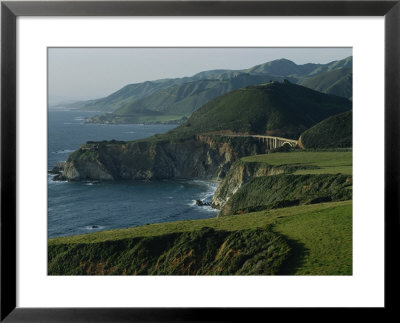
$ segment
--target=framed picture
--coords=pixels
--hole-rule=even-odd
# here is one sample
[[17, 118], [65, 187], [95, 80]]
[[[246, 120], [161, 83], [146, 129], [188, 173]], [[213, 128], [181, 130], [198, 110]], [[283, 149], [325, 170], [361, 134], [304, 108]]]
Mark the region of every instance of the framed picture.
[[272, 308], [323, 308], [368, 307], [392, 309], [395, 305], [391, 295], [399, 281], [393, 273], [394, 236], [398, 233], [398, 159], [400, 4], [396, 1], [145, 1], [41, 2], [3, 1], [1, 8], [2, 73], [1, 92], [1, 188], [1, 320], [8, 322], [30, 321], [78, 322], [91, 321], [236, 321], [240, 315], [251, 315]]

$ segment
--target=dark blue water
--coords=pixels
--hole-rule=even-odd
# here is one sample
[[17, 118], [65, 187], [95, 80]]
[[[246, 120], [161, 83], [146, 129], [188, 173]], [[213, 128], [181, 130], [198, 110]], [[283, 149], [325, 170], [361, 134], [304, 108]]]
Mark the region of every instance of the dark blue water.
[[[199, 199], [210, 202], [217, 183], [201, 181], [157, 181], [149, 182], [133, 181], [111, 182], [53, 182], [49, 174], [48, 183], [48, 238], [87, 233], [103, 230], [129, 227], [151, 223], [176, 221], [181, 220], [207, 218], [216, 216], [216, 211], [208, 207], [200, 207], [195, 205], [194, 200]], [[70, 153], [77, 149], [82, 144], [90, 140], [132, 140], [147, 137], [157, 133], [163, 133], [175, 127], [171, 125], [114, 125], [84, 124], [84, 117], [97, 114], [93, 112], [50, 110], [48, 122], [48, 169], [52, 168], [59, 161], [65, 161]]]

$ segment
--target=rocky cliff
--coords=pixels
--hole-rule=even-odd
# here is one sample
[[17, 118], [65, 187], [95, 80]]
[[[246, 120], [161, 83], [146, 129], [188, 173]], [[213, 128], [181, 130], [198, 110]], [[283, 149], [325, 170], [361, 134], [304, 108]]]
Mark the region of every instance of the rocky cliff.
[[163, 140], [148, 140], [128, 142], [107, 141], [101, 142], [89, 142], [70, 155], [66, 162], [63, 170], [57, 179], [73, 181], [86, 180], [141, 180], [164, 179], [188, 179], [193, 178], [216, 179], [224, 177], [234, 161], [243, 156], [265, 153], [267, 148], [264, 144], [253, 138], [214, 136], [201, 135], [190, 139], [173, 141]]
[[246, 213], [269, 209], [286, 207], [304, 204], [312, 204], [326, 202], [350, 200], [352, 197], [352, 176], [339, 174], [308, 174], [304, 175], [283, 174], [274, 176], [265, 176], [255, 177], [240, 187], [235, 194], [228, 199], [222, 207], [218, 216]]
[[265, 163], [253, 162], [245, 162], [238, 160], [232, 165], [223, 181], [220, 184], [214, 194], [212, 201], [212, 206], [215, 208], [222, 208], [233, 195], [245, 184], [253, 178], [263, 176], [277, 175], [289, 171], [289, 167], [274, 167], [269, 165]]
[[291, 249], [286, 240], [279, 234], [275, 232], [269, 227], [235, 231], [215, 230], [211, 228], [203, 227], [202, 229], [189, 232], [178, 232], [155, 236], [140, 237], [92, 243], [86, 243], [50, 244], [48, 250], [48, 269], [49, 275], [269, 275], [278, 274], [283, 267], [284, 262], [290, 254]]

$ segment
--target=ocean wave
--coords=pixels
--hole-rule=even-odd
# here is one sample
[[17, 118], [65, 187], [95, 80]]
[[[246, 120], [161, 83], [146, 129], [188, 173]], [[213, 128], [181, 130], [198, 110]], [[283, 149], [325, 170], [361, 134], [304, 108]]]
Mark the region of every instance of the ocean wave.
[[[219, 210], [212, 207], [213, 206], [207, 205], [200, 205], [202, 206], [197, 205], [196, 200], [193, 200], [186, 204], [186, 205], [190, 206], [190, 209], [191, 211], [194, 206], [196, 209], [196, 210], [200, 210], [210, 212], [218, 212]], [[211, 199], [210, 201], [206, 201], [199, 199], [204, 203], [211, 202]]]
[[215, 182], [203, 180], [193, 180], [189, 182], [196, 184], [197, 185], [205, 186], [206, 190], [200, 194], [193, 200], [192, 200], [185, 205], [187, 205], [191, 207], [198, 207], [212, 211], [215, 210], [210, 206], [203, 205], [199, 207], [195, 201], [199, 200], [204, 203], [211, 203], [213, 197], [216, 190], [218, 186], [218, 182]]
[[54, 181], [53, 178], [57, 175], [53, 174], [48, 174], [48, 184], [54, 184], [58, 185], [56, 184], [68, 183], [68, 181]]
[[196, 206], [197, 208], [196, 200], [194, 200], [190, 201], [190, 202], [185, 205], [187, 205], [191, 207]]
[[204, 193], [200, 194], [198, 199], [199, 199], [203, 202], [211, 202], [211, 201], [216, 190], [218, 186], [218, 183], [216, 182], [198, 181], [201, 184], [206, 186], [207, 188], [207, 189]]
[[202, 210], [210, 213], [218, 213], [219, 211], [219, 209], [212, 208], [211, 206], [202, 206]]

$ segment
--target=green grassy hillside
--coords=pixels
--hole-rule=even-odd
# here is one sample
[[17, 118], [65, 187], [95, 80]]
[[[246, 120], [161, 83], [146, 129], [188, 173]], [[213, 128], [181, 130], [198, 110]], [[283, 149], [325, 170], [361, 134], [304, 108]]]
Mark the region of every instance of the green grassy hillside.
[[352, 151], [294, 151], [296, 152], [285, 153], [263, 154], [245, 157], [241, 159], [244, 162], [252, 162], [265, 163], [272, 166], [296, 166], [299, 168], [293, 172], [296, 174], [337, 174], [352, 175]]
[[351, 201], [346, 201], [336, 207], [302, 214], [292, 217], [284, 217], [278, 220], [274, 227], [274, 231], [285, 236], [288, 243], [292, 250], [291, 255], [287, 260], [286, 264], [281, 268], [280, 274], [297, 275], [352, 275], [352, 205]]
[[351, 167], [352, 153], [348, 151], [296, 151], [296, 152], [259, 155], [242, 158], [241, 163], [262, 164], [286, 170], [292, 174], [273, 175], [254, 178], [241, 187], [227, 202], [229, 215], [208, 219], [160, 223], [125, 229], [98, 232], [91, 234], [49, 239], [48, 246], [48, 275], [324, 275], [352, 275], [352, 192]]
[[280, 175], [256, 177], [245, 184], [228, 200], [221, 210], [218, 216], [224, 216], [236, 214], [252, 212], [260, 210], [306, 204], [312, 204], [324, 202], [335, 201], [348, 200], [352, 198], [352, 191], [347, 187], [351, 187], [352, 181], [351, 177], [339, 174], [335, 175], [320, 174], [318, 175], [311, 174], [305, 175], [289, 175], [284, 174]]
[[255, 66], [243, 71], [245, 72], [254, 74], [267, 73], [275, 75], [285, 76], [290, 77], [294, 77], [300, 79], [307, 77], [315, 76], [320, 74], [329, 72], [335, 70], [352, 66], [352, 58], [351, 56], [341, 60], [335, 61], [325, 64], [318, 64], [310, 63], [298, 65], [291, 61], [287, 59], [279, 59], [269, 62]]
[[[294, 83], [301, 82], [305, 79], [342, 68], [351, 67], [352, 63], [352, 57], [344, 59], [326, 64], [308, 64], [298, 65], [291, 61], [284, 59], [276, 60], [242, 70], [214, 70], [201, 72], [189, 77], [159, 80], [127, 85], [106, 97], [93, 100], [77, 102], [66, 106], [67, 108], [97, 111], [111, 112], [121, 109], [117, 116], [109, 116], [105, 115], [91, 121], [108, 123], [117, 122], [125, 123], [140, 122], [163, 122], [162, 118], [154, 119], [151, 114], [146, 114], [147, 110], [156, 112], [168, 121], [177, 120], [195, 110], [209, 100], [231, 90], [250, 85], [264, 83], [271, 80], [281, 80], [285, 77]], [[308, 86], [313, 89], [321, 87], [316, 80], [303, 85]], [[204, 93], [191, 92], [190, 88], [208, 88]], [[329, 92], [324, 90], [324, 92], [340, 95], [340, 91], [334, 89]], [[178, 118], [169, 116], [176, 115], [179, 110]], [[187, 94], [183, 95], [186, 90]], [[143, 118], [147, 116], [149, 119]]]
[[[295, 152], [267, 154], [244, 157], [233, 165], [215, 193], [214, 200], [221, 209], [219, 215], [223, 216], [260, 210], [306, 204], [310, 204], [331, 201], [348, 200], [352, 198], [352, 151], [296, 151]], [[244, 169], [248, 172], [253, 169], [250, 180], [245, 178]], [[270, 170], [266, 173], [262, 171], [266, 166]]]
[[[352, 275], [352, 205], [350, 200], [345, 202], [321, 203], [217, 218], [154, 224], [134, 228], [106, 231], [83, 235], [59, 238], [49, 240], [49, 275], [70, 274], [115, 274], [119, 272], [127, 274], [116, 259], [124, 259], [130, 274], [139, 273], [146, 274], [151, 267], [154, 274], [176, 273], [187, 274], [179, 272], [179, 264], [183, 264], [187, 261], [193, 264], [190, 270], [202, 270], [194, 255], [208, 256], [209, 264], [223, 263], [224, 259], [237, 259], [237, 262], [224, 263], [230, 268], [235, 268], [235, 272], [245, 268], [241, 258], [242, 252], [238, 253], [236, 248], [244, 246], [249, 255], [257, 254], [262, 255], [262, 259], [271, 259], [270, 265], [264, 268], [271, 274], [332, 275]], [[251, 257], [251, 262], [254, 271], [257, 267], [256, 257]], [[257, 244], [262, 241], [272, 247], [269, 249]], [[184, 252], [178, 254], [177, 245], [182, 245]], [[216, 270], [207, 274], [223, 274], [223, 271]], [[197, 242], [203, 243], [201, 250], [196, 249]], [[157, 255], [171, 256], [166, 262], [166, 257], [157, 257]], [[162, 268], [157, 269], [156, 263], [162, 264]], [[136, 257], [145, 260], [144, 265]], [[261, 249], [267, 250], [267, 254], [262, 253]], [[227, 241], [224, 247], [222, 241]]]
[[193, 113], [189, 119], [182, 125], [169, 132], [169, 135], [180, 135], [195, 134], [216, 131], [226, 131], [256, 134], [265, 134], [297, 139], [302, 132], [329, 116], [351, 109], [351, 102], [344, 98], [325, 94], [287, 82], [273, 82], [257, 86], [251, 86], [230, 92], [211, 101]]
[[268, 228], [236, 231], [232, 232], [203, 227], [202, 229], [188, 232], [171, 233], [157, 236], [117, 240], [86, 244], [53, 245], [49, 247], [49, 274], [78, 275], [92, 274], [135, 275], [229, 275], [235, 274], [242, 275], [260, 274], [265, 275], [276, 274], [289, 253], [290, 248], [283, 238]]
[[171, 114], [188, 116], [194, 111], [212, 99], [236, 89], [249, 85], [255, 85], [265, 83], [272, 80], [277, 81], [283, 81], [283, 78], [269, 75], [258, 75], [242, 74], [227, 80], [213, 79], [202, 80], [185, 83], [181, 85], [176, 85], [157, 92], [133, 103], [121, 105], [113, 114], [125, 116], [138, 113], [144, 113], [147, 111], [156, 111], [163, 114]]
[[115, 110], [122, 106], [136, 101], [144, 97], [152, 94], [160, 90], [174, 85], [183, 83], [187, 81], [186, 77], [181, 79], [169, 79], [153, 81], [149, 81], [133, 84], [129, 84], [117, 91], [104, 98], [100, 98], [95, 100], [83, 101], [78, 102], [68, 105], [67, 108], [84, 110], [91, 111], [101, 111], [110, 112]]
[[304, 148], [347, 148], [352, 147], [352, 111], [347, 111], [347, 112], [332, 116], [320, 122], [300, 135], [300, 145]]
[[350, 99], [352, 98], [352, 67], [347, 67], [349, 68], [344, 68], [317, 75], [317, 76], [306, 78], [299, 81], [297, 84], [305, 86], [324, 93], [336, 95]]

